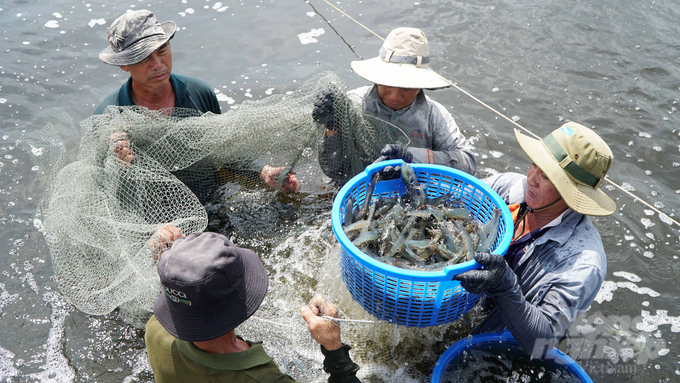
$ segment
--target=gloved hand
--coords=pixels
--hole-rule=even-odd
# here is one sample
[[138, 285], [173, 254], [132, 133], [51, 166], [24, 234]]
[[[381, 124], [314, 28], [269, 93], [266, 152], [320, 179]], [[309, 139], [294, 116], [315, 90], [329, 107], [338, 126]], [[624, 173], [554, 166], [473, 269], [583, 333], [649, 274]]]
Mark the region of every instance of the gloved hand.
[[401, 166], [386, 166], [379, 172], [380, 174], [380, 178], [383, 180], [391, 180], [396, 179], [401, 177]]
[[515, 282], [514, 273], [501, 255], [478, 252], [476, 252], [473, 258], [485, 268], [470, 271], [456, 275], [452, 278], [461, 282], [462, 287], [472, 294], [480, 294], [484, 292], [492, 293], [506, 290], [511, 288]]
[[417, 163], [419, 162], [411, 152], [406, 148], [400, 145], [396, 144], [386, 144], [381, 152], [381, 156], [372, 163], [377, 163], [383, 161], [389, 160], [400, 159], [408, 163]]
[[323, 88], [317, 93], [312, 114], [314, 121], [321, 123], [328, 129], [335, 130], [338, 128], [334, 113], [334, 100], [332, 92], [327, 88]]

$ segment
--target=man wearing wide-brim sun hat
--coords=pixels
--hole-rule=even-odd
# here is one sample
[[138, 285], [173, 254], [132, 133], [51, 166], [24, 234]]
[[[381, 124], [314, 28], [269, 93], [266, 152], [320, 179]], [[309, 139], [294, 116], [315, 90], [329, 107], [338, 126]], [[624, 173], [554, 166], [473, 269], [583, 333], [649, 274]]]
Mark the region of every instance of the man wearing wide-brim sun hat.
[[[408, 162], [416, 162], [442, 165], [452, 167], [471, 174], [476, 172], [476, 160], [471, 150], [472, 146], [462, 134], [454, 119], [444, 106], [425, 95], [423, 89], [441, 89], [451, 85], [430, 67], [432, 60], [427, 39], [422, 30], [416, 28], [400, 27], [391, 31], [380, 48], [378, 56], [370, 59], [352, 62], [351, 67], [358, 75], [374, 84], [353, 90], [350, 94], [351, 100], [365, 111], [404, 130], [410, 141], [407, 148], [397, 145], [388, 145], [384, 148], [381, 159], [402, 159]], [[332, 91], [319, 93], [316, 101], [313, 117], [326, 127], [326, 147], [334, 147], [333, 140], [341, 140], [343, 132], [335, 122], [337, 113], [344, 114], [344, 106], [334, 105]], [[334, 152], [336, 158], [328, 158], [321, 164], [326, 174], [343, 171], [332, 167], [341, 163], [342, 153]]]
[[489, 298], [485, 302], [491, 311], [483, 322], [473, 330], [473, 334], [509, 330], [527, 353], [540, 357], [549, 351], [562, 339], [577, 316], [586, 310], [595, 298], [606, 275], [606, 256], [600, 236], [589, 216], [608, 216], [616, 210], [616, 204], [600, 188], [613, 160], [613, 155], [607, 144], [593, 130], [574, 122], [568, 122], [542, 139], [536, 139], [515, 131], [519, 144], [533, 162], [526, 176], [515, 173], [505, 173], [483, 180], [503, 198], [513, 212], [514, 226], [513, 241], [504, 257], [496, 254], [476, 253], [475, 258], [484, 268], [463, 273], [454, 277], [466, 289], [474, 294], [485, 293]]

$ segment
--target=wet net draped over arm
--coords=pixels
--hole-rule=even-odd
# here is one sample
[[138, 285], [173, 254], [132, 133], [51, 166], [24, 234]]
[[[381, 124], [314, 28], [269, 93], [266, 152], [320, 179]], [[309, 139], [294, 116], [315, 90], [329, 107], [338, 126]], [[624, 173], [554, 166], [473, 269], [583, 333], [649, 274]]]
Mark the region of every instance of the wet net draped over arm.
[[[145, 108], [109, 106], [102, 114], [89, 117], [77, 126], [63, 111], [51, 110], [36, 118], [31, 124], [25, 143], [44, 176], [44, 190], [36, 220], [49, 245], [57, 281], [62, 292], [78, 309], [90, 314], [105, 314], [120, 306], [142, 325], [160, 291], [160, 287], [148, 241], [157, 229], [170, 222], [186, 233], [202, 231], [207, 227], [207, 214], [203, 205], [219, 185], [228, 182], [237, 182], [248, 188], [268, 188], [259, 177], [264, 165], [281, 168], [282, 178], [292, 169], [301, 183], [303, 193], [326, 193], [330, 182], [339, 187], [375, 159], [384, 145], [400, 139], [392, 127], [361, 113], [361, 106], [348, 102], [345, 84], [334, 73], [322, 73], [312, 78], [297, 90], [248, 102], [219, 115], [178, 108], [154, 111]], [[338, 105], [337, 118], [341, 134], [327, 140], [324, 127], [312, 118], [313, 101], [320, 89], [332, 89]], [[116, 143], [111, 136], [123, 132], [135, 157], [128, 163], [121, 161], [114, 151]]]

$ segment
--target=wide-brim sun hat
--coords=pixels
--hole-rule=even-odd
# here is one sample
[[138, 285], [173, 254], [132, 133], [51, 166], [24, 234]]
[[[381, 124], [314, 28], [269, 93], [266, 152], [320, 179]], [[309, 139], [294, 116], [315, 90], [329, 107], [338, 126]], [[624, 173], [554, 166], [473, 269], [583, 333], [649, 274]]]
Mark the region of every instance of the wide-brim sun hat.
[[437, 89], [451, 86], [448, 82], [430, 68], [429, 48], [426, 36], [420, 29], [414, 28], [403, 27], [392, 30], [385, 40], [379, 52], [379, 56], [371, 59], [351, 62], [351, 68], [360, 76], [367, 80], [376, 84], [393, 87], [417, 89]]
[[600, 186], [612, 164], [613, 155], [607, 144], [592, 130], [574, 122], [568, 122], [540, 140], [524, 135], [515, 128], [515, 135], [521, 147], [530, 158], [545, 174], [569, 207], [573, 210], [584, 215], [603, 216], [612, 214], [616, 209], [616, 203], [601, 190]]
[[107, 36], [110, 46], [100, 52], [99, 58], [107, 64], [119, 66], [133, 65], [142, 61], [157, 49], [170, 40], [175, 34], [177, 27], [173, 21], [159, 23], [151, 11], [145, 10], [129, 11], [117, 18], [108, 29]]
[[266, 294], [268, 287], [268, 279], [266, 271], [259, 258], [253, 251], [235, 246], [231, 241], [221, 234], [207, 232], [190, 234], [185, 238], [177, 239], [172, 247], [161, 255], [157, 265], [157, 270], [162, 286], [162, 292], [154, 305], [153, 312], [159, 322], [170, 334], [179, 339], [192, 342], [213, 340], [229, 332], [245, 321], [257, 311]]

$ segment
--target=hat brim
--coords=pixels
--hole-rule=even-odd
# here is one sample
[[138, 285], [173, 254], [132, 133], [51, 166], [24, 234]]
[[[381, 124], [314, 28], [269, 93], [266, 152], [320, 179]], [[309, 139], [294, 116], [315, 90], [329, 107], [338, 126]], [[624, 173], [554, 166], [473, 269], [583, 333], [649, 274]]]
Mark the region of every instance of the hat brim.
[[351, 61], [351, 68], [360, 76], [367, 80], [376, 84], [393, 87], [417, 89], [437, 89], [449, 87], [451, 85], [438, 74], [428, 67], [417, 67], [412, 64], [386, 63], [379, 57], [360, 61]]
[[161, 24], [164, 34], [152, 36], [140, 40], [131, 46], [121, 52], [115, 52], [111, 46], [106, 48], [99, 53], [99, 58], [107, 64], [118, 66], [134, 65], [142, 61], [157, 49], [174, 37], [176, 30], [176, 24], [172, 21], [168, 21]]
[[[234, 329], [255, 313], [262, 303], [268, 289], [268, 277], [265, 269], [257, 255], [253, 253], [248, 256], [242, 257], [244, 264], [245, 291], [246, 295], [245, 306], [232, 300], [226, 299], [220, 304], [201, 310], [192, 310], [189, 315], [170, 310], [170, 304], [175, 304], [167, 298], [165, 293], [161, 294], [154, 305], [153, 312], [157, 319], [168, 332], [178, 339], [193, 342], [206, 341], [218, 338]], [[242, 251], [253, 251], [245, 249], [238, 249]]]
[[612, 214], [616, 209], [616, 205], [614, 201], [601, 190], [598, 188], [594, 189], [588, 186], [576, 182], [567, 174], [540, 140], [522, 134], [515, 128], [515, 135], [521, 147], [534, 163], [542, 170], [552, 183], [567, 205], [573, 210], [584, 215], [601, 216], [606, 216]]

